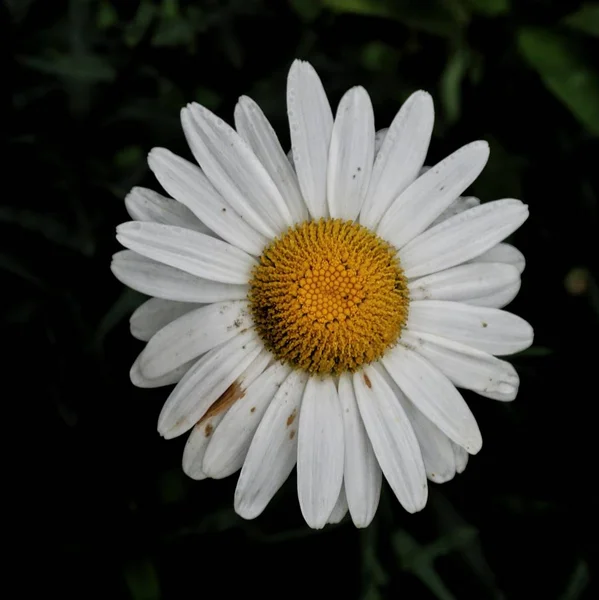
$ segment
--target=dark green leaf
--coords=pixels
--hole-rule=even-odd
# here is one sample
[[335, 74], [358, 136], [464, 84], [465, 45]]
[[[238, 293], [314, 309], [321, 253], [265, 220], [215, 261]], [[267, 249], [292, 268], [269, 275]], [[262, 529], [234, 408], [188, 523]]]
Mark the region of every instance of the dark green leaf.
[[470, 56], [467, 48], [458, 48], [450, 58], [447, 63], [441, 79], [441, 98], [445, 111], [448, 123], [452, 124], [459, 119], [461, 111], [461, 88], [463, 80], [468, 68], [470, 60]]
[[541, 29], [526, 28], [519, 31], [518, 40], [520, 51], [528, 62], [539, 74], [549, 90], [567, 106], [576, 118], [594, 134], [599, 136], [599, 76], [576, 54], [567, 38], [558, 35]]
[[308, 22], [313, 21], [321, 13], [322, 7], [322, 2], [319, 0], [290, 0], [290, 4], [297, 14], [304, 20]]
[[564, 18], [563, 23], [571, 28], [576, 29], [588, 34], [595, 36], [599, 36], [599, 4], [595, 3], [586, 3], [578, 11]]
[[130, 593], [133, 600], [159, 600], [161, 595], [157, 572], [150, 558], [146, 558], [129, 564], [125, 567], [123, 575]]
[[87, 83], [100, 82], [108, 82], [113, 80], [116, 74], [114, 68], [104, 59], [92, 54], [58, 54], [48, 57], [23, 57], [19, 60], [26, 66], [32, 69], [48, 74]]
[[472, 10], [472, 11], [489, 17], [502, 15], [508, 13], [510, 9], [510, 4], [509, 0], [467, 0], [467, 4]]

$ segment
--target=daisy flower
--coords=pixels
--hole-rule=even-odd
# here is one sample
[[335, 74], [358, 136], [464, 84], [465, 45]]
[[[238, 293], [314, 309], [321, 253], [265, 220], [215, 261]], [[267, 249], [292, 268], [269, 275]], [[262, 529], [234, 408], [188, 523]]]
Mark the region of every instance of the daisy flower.
[[513, 366], [498, 357], [523, 350], [532, 343], [532, 327], [520, 317], [500, 309], [516, 296], [525, 262], [521, 252], [502, 241], [527, 220], [527, 206], [513, 198], [480, 204], [479, 199], [460, 196], [484, 169], [490, 150], [484, 141], [471, 142], [427, 170], [424, 165], [435, 118], [430, 94], [418, 90], [404, 103], [388, 129], [376, 132], [371, 99], [361, 86], [347, 91], [334, 116], [318, 75], [310, 64], [295, 60], [288, 74], [287, 103], [292, 148], [288, 157], [262, 110], [249, 97], [241, 97], [235, 109], [235, 129], [195, 102], [182, 109], [182, 127], [198, 166], [160, 147], [149, 152], [149, 166], [170, 197], [137, 187], [125, 199], [132, 221], [117, 226], [117, 240], [127, 249], [115, 254], [111, 268], [119, 281], [151, 297], [131, 317], [131, 334], [147, 343], [130, 371], [133, 384], [148, 388], [175, 384], [158, 418], [158, 432], [167, 439], [188, 433], [182, 469], [193, 479], [223, 478], [240, 470], [234, 501], [235, 511], [247, 520], [259, 516], [296, 466], [299, 504], [308, 526], [319, 529], [349, 513], [356, 527], [366, 527], [376, 514], [383, 476], [407, 512], [421, 511], [427, 500], [427, 480], [444, 483], [465, 468], [468, 456], [479, 451], [483, 442], [477, 423], [457, 386], [496, 400], [511, 401], [520, 383]]

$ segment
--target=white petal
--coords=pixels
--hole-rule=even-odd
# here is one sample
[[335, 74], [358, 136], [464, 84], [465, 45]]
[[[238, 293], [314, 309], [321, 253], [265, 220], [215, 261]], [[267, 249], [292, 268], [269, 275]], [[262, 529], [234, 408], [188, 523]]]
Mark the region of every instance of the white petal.
[[272, 238], [294, 223], [289, 210], [276, 186], [261, 163], [248, 145], [232, 127], [201, 105], [194, 103], [183, 109], [181, 118], [185, 134], [193, 154], [211, 183], [237, 212], [255, 229], [264, 235]]
[[454, 452], [454, 456], [456, 465], [456, 472], [459, 474], [463, 472], [466, 468], [469, 457], [468, 452], [460, 446], [452, 443], [452, 447]]
[[294, 165], [302, 194], [311, 216], [315, 219], [328, 216], [326, 197], [328, 156], [333, 124], [333, 115], [325, 92], [320, 79], [313, 67], [307, 62], [295, 60], [289, 71], [287, 86], [287, 104]]
[[175, 369], [181, 365], [231, 339], [252, 325], [248, 301], [239, 301], [215, 303], [203, 306], [185, 314], [164, 327], [153, 336], [140, 356], [140, 369], [147, 378], [157, 378]]
[[161, 387], [178, 383], [200, 357], [197, 357], [193, 360], [158, 378], [152, 379], [148, 378], [143, 375], [139, 366], [139, 356], [133, 364], [129, 373], [131, 382], [137, 387], [142, 388], [152, 388]]
[[412, 404], [453, 441], [467, 449], [471, 453], [477, 453], [482, 445], [482, 438], [476, 421], [469, 408], [459, 392], [447, 377], [422, 356], [404, 346], [400, 343], [382, 357], [382, 361], [387, 371]]
[[[512, 288], [516, 283], [519, 289], [520, 275], [516, 268], [510, 265], [498, 263], [475, 263], [461, 265], [416, 279], [410, 280], [408, 285], [411, 300], [448, 300], [480, 305], [486, 301], [485, 297], [502, 294], [506, 288]], [[477, 298], [482, 300], [477, 302]]]
[[375, 151], [375, 157], [377, 156], [388, 131], [388, 128], [384, 128], [376, 131], [375, 136], [374, 146], [375, 148], [374, 153]]
[[429, 94], [423, 91], [418, 91], [411, 95], [402, 106], [385, 135], [375, 160], [369, 188], [360, 216], [360, 223], [372, 229], [376, 228], [385, 212], [396, 198], [415, 180], [424, 162], [427, 153], [434, 122], [434, 109], [432, 99]]
[[213, 436], [204, 458], [203, 469], [208, 476], [215, 478], [224, 478], [239, 470], [242, 466], [255, 433], [272, 399], [289, 375], [291, 368], [284, 364], [277, 362], [271, 366], [247, 388], [243, 397], [234, 404]]
[[380, 363], [373, 365], [376, 370], [384, 376], [409, 418], [419, 443], [426, 472], [428, 479], [437, 483], [442, 483], [448, 481], [454, 477], [456, 471], [454, 455], [450, 439], [419, 410], [412, 404], [393, 380], [386, 369]]
[[240, 390], [235, 394], [225, 395], [215, 403], [195, 426], [190, 433], [184, 450], [182, 464], [184, 472], [193, 479], [200, 480], [210, 476], [203, 470], [203, 463], [206, 452], [223, 419], [231, 409], [231, 402], [234, 408], [238, 401], [237, 396], [243, 397], [243, 390], [247, 389], [261, 373], [270, 359], [263, 350], [242, 373], [237, 380]]
[[478, 141], [469, 144], [459, 149], [419, 177], [395, 199], [384, 215], [377, 229], [378, 235], [400, 249], [426, 229], [478, 176], [488, 160], [489, 148], [486, 142]]
[[469, 299], [467, 302], [469, 304], [494, 308], [502, 308], [509, 304], [517, 295], [521, 286], [521, 281], [519, 277], [518, 280], [501, 289], [481, 297]]
[[478, 256], [509, 235], [524, 223], [528, 216], [528, 208], [520, 200], [504, 199], [474, 207], [446, 220], [415, 238], [401, 250], [400, 256], [405, 275], [409, 278], [418, 277], [457, 265]]
[[272, 498], [288, 477], [296, 464], [297, 454], [297, 424], [294, 424], [300, 409], [303, 392], [308, 377], [303, 371], [293, 370], [279, 389], [268, 407], [252, 441], [237, 484], [234, 504], [236, 512], [245, 519], [252, 519], [260, 515]]
[[242, 96], [237, 103], [234, 114], [236, 128], [240, 136], [245, 140], [262, 164], [279, 191], [281, 196], [288, 206], [293, 222], [300, 223], [308, 219], [309, 215], [300, 190], [296, 174], [285, 154], [274, 130], [258, 105], [250, 97]]
[[211, 406], [225, 394], [237, 400], [244, 391], [236, 380], [256, 357], [260, 352], [262, 343], [255, 333], [251, 330], [239, 335], [204, 355], [186, 374], [169, 396], [159, 416], [158, 431], [163, 437], [170, 439], [186, 432], [197, 423]]
[[121, 224], [117, 228], [117, 240], [124, 246], [144, 256], [194, 275], [218, 282], [236, 284], [247, 284], [251, 276], [252, 269], [257, 263], [253, 257], [233, 245], [206, 235], [182, 228], [145, 222], [135, 221]]
[[469, 209], [480, 205], [480, 201], [478, 198], [469, 196], [461, 196], [454, 201], [433, 221], [429, 227], [433, 227], [449, 218]]
[[127, 210], [132, 219], [138, 221], [146, 221], [184, 227], [209, 235], [213, 233], [184, 205], [174, 199], [165, 197], [149, 189], [141, 187], [134, 187], [125, 198], [125, 202]]
[[497, 262], [510, 264], [517, 268], [520, 274], [524, 271], [525, 265], [526, 263], [524, 255], [512, 245], [505, 243], [500, 243], [473, 259], [472, 262]]
[[185, 314], [202, 306], [196, 303], [177, 302], [158, 298], [152, 298], [139, 306], [130, 317], [130, 326], [131, 334], [136, 338], [143, 341], [147, 341], [157, 332], [165, 326]]
[[446, 301], [412, 301], [410, 305], [407, 328], [415, 332], [429, 333], [454, 340], [493, 355], [508, 355], [528, 348], [533, 342], [533, 331], [531, 326], [523, 319], [509, 312], [493, 308], [481, 307]]
[[393, 391], [381, 375], [370, 366], [366, 366], [362, 371], [353, 374], [353, 383], [359, 409], [366, 429], [382, 471], [398, 499], [405, 509], [411, 513], [421, 510], [426, 504], [428, 492], [425, 470], [418, 441], [408, 418]]
[[182, 465], [183, 471], [191, 478], [195, 480], [203, 480], [209, 476], [202, 470], [202, 465], [206, 450], [214, 434], [226, 413], [226, 409], [223, 413], [216, 414], [200, 420], [193, 428], [190, 433], [183, 452]]
[[356, 527], [367, 527], [374, 517], [379, 503], [382, 478], [382, 473], [360, 415], [350, 374], [345, 372], [339, 379], [338, 392], [343, 416], [345, 444], [344, 473], [344, 486], [352, 520]]
[[207, 303], [225, 300], [236, 300], [246, 298], [248, 291], [248, 285], [236, 285], [206, 280], [140, 255], [135, 252], [125, 250], [114, 254], [111, 269], [116, 278], [126, 285], [144, 294], [173, 301], [199, 303]]
[[342, 486], [336, 503], [327, 521], [327, 524], [336, 524], [342, 521], [348, 511], [348, 504], [344, 487]]
[[516, 397], [519, 385], [519, 378], [517, 372], [511, 364], [487, 353], [448, 339], [430, 334], [403, 330], [401, 341], [426, 358], [448, 377], [456, 386], [474, 391], [485, 396], [489, 394], [501, 394], [501, 400], [512, 400]]
[[208, 227], [220, 237], [249, 253], [256, 256], [260, 255], [268, 239], [245, 222], [229, 203], [224, 200], [197, 166], [165, 149], [161, 148], [153, 148], [148, 157], [148, 164], [163, 188], [174, 198], [186, 206]]
[[342, 98], [337, 110], [331, 138], [327, 179], [327, 196], [330, 217], [353, 220], [358, 216], [368, 188], [374, 157], [374, 116], [372, 104], [367, 92], [361, 86], [350, 89]]
[[299, 422], [298, 438], [297, 481], [299, 502], [302, 513], [308, 525], [315, 529], [323, 528], [335, 505], [342, 486], [344, 462], [344, 442], [342, 414], [335, 384], [332, 378], [321, 379], [315, 376], [309, 378], [304, 392]]

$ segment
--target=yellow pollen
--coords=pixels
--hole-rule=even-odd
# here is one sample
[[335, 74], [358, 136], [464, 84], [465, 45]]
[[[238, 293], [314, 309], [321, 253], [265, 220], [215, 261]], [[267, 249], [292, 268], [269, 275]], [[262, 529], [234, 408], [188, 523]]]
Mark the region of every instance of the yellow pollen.
[[379, 359], [387, 349], [397, 341], [407, 318], [409, 301], [406, 279], [396, 256], [396, 249], [363, 226], [338, 219], [322, 219], [318, 221], [308, 221], [289, 229], [282, 237], [274, 240], [264, 251], [250, 281], [249, 297], [256, 329], [266, 345], [277, 358], [309, 373], [334, 374], [356, 370], [361, 366]]

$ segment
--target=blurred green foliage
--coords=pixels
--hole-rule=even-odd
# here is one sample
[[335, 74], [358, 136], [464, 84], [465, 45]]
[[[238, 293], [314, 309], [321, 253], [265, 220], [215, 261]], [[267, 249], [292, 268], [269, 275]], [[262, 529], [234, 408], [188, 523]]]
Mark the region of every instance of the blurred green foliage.
[[[592, 596], [590, 561], [597, 497], [587, 459], [595, 455], [593, 421], [585, 416], [594, 389], [599, 329], [597, 139], [599, 133], [598, 4], [590, 2], [559, 3], [546, 0], [148, 0], [8, 0], [2, 5], [11, 49], [11, 117], [8, 123], [8, 178], [16, 185], [5, 193], [0, 211], [3, 334], [10, 337], [16, 365], [7, 372], [26, 387], [19, 397], [36, 429], [17, 443], [43, 448], [44, 466], [35, 472], [29, 513], [35, 515], [32, 542], [41, 543], [53, 566], [48, 585], [62, 597], [153, 599], [245, 593], [277, 598], [289, 591], [322, 599], [342, 594], [352, 598], [534, 598], [570, 600]], [[134, 184], [158, 188], [145, 165], [145, 155], [155, 144], [189, 157], [179, 125], [179, 109], [190, 101], [199, 101], [229, 121], [238, 95], [249, 94], [260, 103], [286, 145], [285, 74], [294, 57], [310, 60], [319, 71], [334, 105], [348, 86], [363, 84], [372, 96], [379, 127], [387, 126], [407, 95], [420, 87], [433, 93], [437, 113], [430, 158], [433, 162], [474, 138], [488, 139], [492, 150], [490, 163], [472, 191], [485, 200], [514, 195], [530, 203], [532, 218], [514, 238], [529, 262], [514, 309], [535, 325], [537, 345], [513, 358], [523, 380], [519, 400], [509, 407], [469, 397], [485, 438], [485, 449], [455, 481], [432, 489], [430, 506], [419, 516], [405, 515], [387, 491], [373, 527], [359, 533], [346, 523], [314, 533], [302, 526], [292, 480], [258, 521], [242, 522], [231, 509], [234, 481], [192, 483], [179, 470], [182, 440], [166, 443], [156, 438], [154, 421], [166, 392], [132, 389], [127, 370], [141, 346], [127, 334], [127, 317], [142, 297], [121, 287], [108, 272], [115, 225], [126, 218], [122, 198]]]

